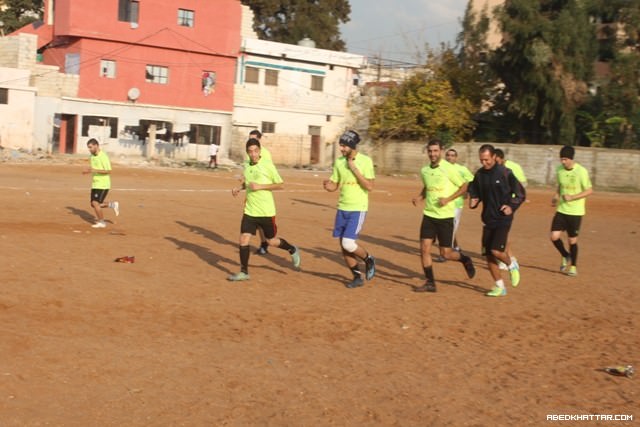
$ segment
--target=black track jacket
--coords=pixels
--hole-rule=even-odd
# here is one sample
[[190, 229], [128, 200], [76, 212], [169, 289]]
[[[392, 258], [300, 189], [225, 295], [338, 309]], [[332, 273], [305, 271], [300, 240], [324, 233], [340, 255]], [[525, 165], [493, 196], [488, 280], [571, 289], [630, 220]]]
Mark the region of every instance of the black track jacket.
[[491, 228], [510, 225], [513, 219], [513, 214], [506, 216], [500, 209], [501, 205], [509, 205], [514, 213], [525, 200], [525, 189], [515, 177], [510, 169], [506, 168], [502, 165], [496, 163], [493, 168], [488, 170], [483, 168], [478, 169], [475, 174], [473, 181], [469, 184], [468, 191], [470, 198], [478, 198], [483, 205], [481, 218], [486, 226]]

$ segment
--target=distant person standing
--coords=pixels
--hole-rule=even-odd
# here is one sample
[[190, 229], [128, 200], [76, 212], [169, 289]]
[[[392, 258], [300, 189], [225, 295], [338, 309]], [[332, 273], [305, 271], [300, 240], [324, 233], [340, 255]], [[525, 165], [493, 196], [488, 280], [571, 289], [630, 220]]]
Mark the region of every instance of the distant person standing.
[[430, 251], [436, 235], [439, 242], [440, 255], [447, 260], [459, 261], [463, 266], [469, 278], [474, 278], [475, 270], [471, 258], [461, 253], [452, 250], [452, 245], [454, 234], [455, 201], [467, 191], [468, 184], [451, 163], [441, 160], [442, 144], [440, 140], [430, 140], [427, 145], [427, 151], [430, 163], [422, 168], [420, 172], [423, 184], [420, 194], [411, 201], [415, 207], [420, 201], [424, 200], [423, 216], [420, 231], [420, 243], [421, 259], [426, 281], [424, 285], [413, 289], [417, 292], [436, 292], [436, 285]]
[[509, 265], [509, 269], [512, 287], [517, 287], [520, 281], [520, 274], [518, 264], [509, 260], [506, 251], [508, 236], [516, 209], [521, 205], [525, 197], [525, 190], [510, 170], [496, 162], [495, 148], [489, 144], [483, 144], [479, 150], [479, 157], [482, 167], [474, 174], [474, 179], [469, 185], [470, 208], [475, 209], [481, 201], [483, 205], [481, 217], [484, 224], [482, 236], [482, 251], [486, 258], [488, 267], [496, 285], [485, 295], [493, 297], [505, 296], [507, 292], [498, 266], [497, 261], [501, 261]]
[[[453, 165], [455, 169], [464, 180], [465, 182], [469, 183], [473, 180], [474, 176], [467, 167], [459, 163], [458, 162], [458, 154], [456, 150], [450, 147], [445, 154], [445, 158], [449, 163]], [[454, 234], [453, 249], [460, 252], [460, 247], [457, 242], [457, 231], [461, 221], [461, 217], [467, 195], [467, 192], [457, 197], [454, 203], [455, 208], [454, 225], [453, 236]]]
[[[556, 170], [557, 184], [557, 190], [552, 200], [552, 206], [556, 206], [556, 212], [551, 225], [551, 241], [561, 255], [561, 263], [560, 270], [570, 276], [577, 276], [578, 236], [582, 219], [586, 212], [586, 198], [593, 193], [592, 186], [588, 172], [584, 167], [574, 161], [575, 149], [571, 146], [564, 146], [560, 151], [560, 160], [562, 164]], [[561, 236], [563, 230], [568, 234], [569, 252], [565, 248]]]
[[209, 149], [210, 160], [208, 166], [210, 169], [213, 163], [214, 167], [215, 170], [218, 166], [217, 160], [217, 156], [219, 149], [219, 145], [215, 144], [216, 143], [211, 143]]
[[339, 145], [342, 156], [335, 160], [331, 177], [323, 182], [324, 189], [330, 192], [340, 189], [340, 193], [332, 237], [339, 238], [342, 254], [346, 264], [353, 274], [353, 280], [346, 285], [347, 288], [356, 288], [364, 285], [358, 261], [362, 260], [365, 264], [365, 278], [370, 281], [375, 275], [375, 259], [360, 245], [356, 241], [363, 226], [368, 208], [368, 194], [374, 187], [375, 173], [373, 163], [370, 157], [358, 152], [356, 147], [360, 140], [358, 133], [349, 129], [339, 138]]
[[92, 183], [90, 201], [95, 213], [97, 219], [95, 224], [92, 225], [93, 228], [105, 228], [106, 224], [104, 218], [103, 208], [112, 208], [117, 216], [119, 215], [119, 202], [116, 201], [108, 203], [104, 202], [111, 187], [111, 179], [110, 177], [112, 170], [108, 155], [100, 149], [99, 143], [96, 139], [92, 138], [87, 141], [87, 146], [91, 154], [90, 159], [90, 167], [84, 170], [82, 174], [92, 174]]
[[[262, 134], [259, 130], [255, 129], [249, 132], [249, 139], [254, 139], [260, 142], [261, 150], [261, 160], [266, 163], [266, 162], [273, 163], [271, 153], [267, 148], [263, 146], [261, 139], [262, 138]], [[268, 247], [269, 245], [264, 235], [263, 231], [260, 227], [258, 230], [259, 237], [261, 242], [255, 253], [258, 255], [264, 255], [268, 254]], [[247, 154], [244, 161], [249, 162], [249, 156]]]
[[283, 181], [272, 162], [264, 161], [260, 156], [261, 149], [259, 140], [251, 138], [246, 143], [246, 151], [250, 159], [245, 165], [243, 174], [244, 178], [241, 188], [232, 188], [232, 194], [235, 198], [243, 188], [247, 191], [241, 226], [239, 242], [239, 251], [241, 271], [228, 277], [228, 281], [245, 281], [250, 279], [248, 268], [250, 253], [250, 237], [255, 234], [258, 229], [262, 229], [269, 245], [285, 250], [290, 254], [293, 265], [296, 269], [301, 265], [300, 253], [297, 247], [290, 244], [283, 238], [277, 237], [276, 214], [275, 202], [272, 191], [283, 188]]

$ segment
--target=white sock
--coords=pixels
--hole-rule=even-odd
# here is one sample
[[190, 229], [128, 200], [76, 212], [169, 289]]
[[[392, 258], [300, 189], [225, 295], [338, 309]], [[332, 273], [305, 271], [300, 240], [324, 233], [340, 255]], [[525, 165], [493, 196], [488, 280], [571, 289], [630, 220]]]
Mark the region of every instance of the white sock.
[[496, 286], [500, 288], [500, 289], [504, 289], [505, 288], [504, 281], [501, 279], [500, 279], [495, 282]]

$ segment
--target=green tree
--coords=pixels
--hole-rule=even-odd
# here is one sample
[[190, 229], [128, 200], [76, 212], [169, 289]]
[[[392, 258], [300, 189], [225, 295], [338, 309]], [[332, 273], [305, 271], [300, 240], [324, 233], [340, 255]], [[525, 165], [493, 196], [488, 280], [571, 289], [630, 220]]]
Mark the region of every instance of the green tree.
[[38, 20], [42, 18], [43, 10], [43, 0], [4, 0], [4, 9], [0, 11], [0, 21], [3, 23], [2, 30], [4, 34], [8, 34], [30, 23]]
[[519, 139], [524, 142], [561, 144], [573, 143], [575, 136], [575, 117], [578, 107], [587, 101], [587, 83], [592, 75], [592, 69], [597, 53], [594, 28], [590, 21], [584, 2], [580, 0], [546, 0], [533, 2], [529, 0], [509, 0], [499, 10], [498, 16], [500, 29], [505, 36], [504, 41], [492, 57], [492, 68], [505, 87], [505, 97], [508, 101], [508, 112], [514, 114], [519, 120], [518, 127]]
[[433, 78], [431, 72], [424, 72], [413, 75], [371, 109], [369, 133], [375, 139], [400, 139], [417, 140], [432, 137], [439, 137], [445, 142], [463, 139], [471, 133], [475, 125], [471, 117], [473, 108], [470, 102], [464, 99], [456, 97], [450, 83], [444, 79]]
[[253, 28], [261, 39], [291, 44], [295, 44], [302, 39], [307, 37], [313, 40], [318, 48], [340, 51], [345, 51], [346, 45], [340, 36], [339, 24], [350, 21], [351, 8], [348, 0], [242, 0], [242, 4], [247, 5], [253, 10], [255, 17]]

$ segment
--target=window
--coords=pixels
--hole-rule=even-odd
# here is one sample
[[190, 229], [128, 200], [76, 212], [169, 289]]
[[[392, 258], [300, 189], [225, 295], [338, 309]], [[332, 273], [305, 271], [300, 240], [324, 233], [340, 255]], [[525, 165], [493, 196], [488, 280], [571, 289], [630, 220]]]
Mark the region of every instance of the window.
[[212, 126], [196, 124], [190, 124], [190, 139], [191, 143], [208, 145], [215, 144], [220, 145], [221, 139], [221, 126]]
[[157, 142], [173, 142], [173, 125], [171, 122], [152, 120], [140, 120], [139, 122], [138, 135], [146, 142], [150, 136], [149, 129], [151, 125], [155, 125], [156, 129], [155, 136]]
[[146, 82], [156, 83], [161, 84], [168, 84], [168, 69], [167, 67], [151, 65], [147, 65], [146, 68], [145, 78]]
[[69, 53], [65, 55], [65, 73], [68, 74], [79, 75], [80, 61], [80, 53]]
[[321, 134], [321, 127], [319, 126], [308, 126], [308, 134], [314, 136], [320, 136]]
[[323, 91], [323, 87], [324, 77], [320, 76], [311, 76], [311, 90], [316, 91]]
[[118, 118], [111, 117], [89, 116], [82, 116], [82, 136], [95, 138], [102, 142], [103, 142], [108, 138], [117, 138], [118, 124]]
[[10, 91], [6, 88], [0, 88], [0, 104], [8, 104], [9, 92]]
[[266, 71], [265, 78], [265, 85], [276, 86], [278, 86], [278, 71], [276, 70], [272, 70], [268, 69], [264, 71]]
[[262, 122], [261, 127], [261, 132], [264, 133], [275, 133], [275, 122]]
[[209, 95], [215, 91], [216, 77], [216, 73], [213, 71], [203, 71], [201, 79], [201, 85], [202, 91], [205, 96]]
[[250, 67], [248, 65], [245, 69], [245, 83], [259, 83], [259, 69], [254, 67]]
[[116, 62], [111, 60], [101, 60], [100, 69], [100, 76], [102, 77], [111, 78], [115, 78], [116, 76]]
[[118, 0], [118, 20], [120, 21], [134, 23], [138, 23], [139, 13], [139, 0]]
[[194, 11], [190, 10], [182, 9], [178, 9], [178, 25], [188, 27], [193, 27], [194, 25]]

